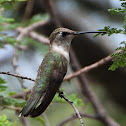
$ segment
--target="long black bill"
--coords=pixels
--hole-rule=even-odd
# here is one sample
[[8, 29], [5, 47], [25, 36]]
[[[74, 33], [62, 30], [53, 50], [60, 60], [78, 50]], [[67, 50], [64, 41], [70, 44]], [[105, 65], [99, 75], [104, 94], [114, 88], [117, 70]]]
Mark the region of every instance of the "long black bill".
[[79, 32], [75, 32], [72, 34], [77, 35], [89, 33], [107, 33], [104, 31], [83, 31]]

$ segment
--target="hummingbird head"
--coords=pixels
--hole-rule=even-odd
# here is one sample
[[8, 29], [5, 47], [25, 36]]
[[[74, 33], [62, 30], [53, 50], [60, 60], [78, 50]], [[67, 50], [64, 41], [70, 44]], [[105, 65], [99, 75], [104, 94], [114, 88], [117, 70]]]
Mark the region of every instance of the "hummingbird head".
[[77, 35], [89, 33], [105, 33], [107, 32], [97, 31], [93, 32], [95, 31], [88, 32], [82, 31], [83, 32], [75, 31], [65, 28], [58, 28], [54, 30], [51, 34], [49, 38], [50, 42], [50, 46], [53, 47], [51, 46], [56, 46], [64, 48], [66, 51], [69, 51], [70, 45], [73, 38]]
[[70, 44], [75, 35], [74, 34], [73, 35], [74, 31], [66, 28], [58, 28], [54, 30], [51, 34], [49, 38], [51, 44], [56, 44], [60, 46], [61, 44], [61, 46], [65, 44]]

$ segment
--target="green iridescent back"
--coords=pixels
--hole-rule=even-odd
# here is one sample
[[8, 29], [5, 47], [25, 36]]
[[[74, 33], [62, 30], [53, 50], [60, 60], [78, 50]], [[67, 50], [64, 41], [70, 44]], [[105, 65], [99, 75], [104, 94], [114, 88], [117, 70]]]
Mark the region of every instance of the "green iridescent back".
[[50, 80], [48, 80], [52, 77], [50, 77], [52, 74], [54, 70], [61, 72], [62, 72], [63, 68], [65, 71], [64, 71], [66, 74], [67, 70], [67, 65], [68, 63], [65, 57], [57, 52], [53, 51], [49, 51], [46, 55], [42, 62], [42, 63], [39, 68], [38, 70], [38, 74], [35, 82], [35, 87], [34, 85], [33, 91], [35, 91], [35, 94], [40, 94], [40, 95], [47, 91], [48, 90], [48, 86], [51, 84], [49, 84]]

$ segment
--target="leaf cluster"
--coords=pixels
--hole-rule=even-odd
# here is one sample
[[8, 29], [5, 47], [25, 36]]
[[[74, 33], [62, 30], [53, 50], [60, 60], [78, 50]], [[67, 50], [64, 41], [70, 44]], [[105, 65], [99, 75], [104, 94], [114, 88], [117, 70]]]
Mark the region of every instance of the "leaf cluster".
[[[113, 63], [109, 68], [109, 70], [115, 71], [114, 70], [119, 67], [124, 67], [126, 64], [126, 42], [124, 41], [119, 44], [123, 45], [125, 46], [121, 46], [116, 49], [117, 51], [117, 53], [111, 55], [113, 58], [114, 56]], [[119, 52], [118, 53], [118, 51], [119, 51]]]
[[[113, 54], [112, 53], [112, 57], [115, 59], [113, 59], [113, 63], [110, 67], [109, 70], [115, 71], [114, 70], [119, 67], [124, 67], [126, 64], [126, 42], [124, 41], [119, 44], [123, 45], [125, 46], [121, 46], [116, 49], [117, 51], [117, 53]], [[124, 19], [123, 21], [124, 25], [122, 29], [112, 28], [109, 26], [103, 27], [105, 28], [98, 30], [101, 31], [106, 31], [106, 33], [104, 34], [99, 33], [95, 35], [95, 37], [99, 35], [103, 35], [107, 34], [109, 36], [113, 34], [122, 34], [126, 35], [126, 17], [124, 14]], [[107, 10], [113, 14], [124, 13], [125, 15], [126, 11], [126, 2], [122, 2], [121, 4], [121, 8], [115, 8], [109, 9]], [[124, 0], [119, 0], [122, 1]]]
[[107, 10], [113, 14], [122, 13], [126, 13], [126, 2], [122, 2], [121, 5], [122, 8], [115, 8], [109, 9]]
[[25, 105], [25, 101], [20, 99], [11, 98], [2, 96], [0, 96], [0, 105], [3, 106], [9, 106], [22, 107]]
[[0, 126], [13, 126], [13, 123], [12, 123], [8, 121], [6, 116], [4, 115], [0, 115]]
[[100, 34], [102, 36], [107, 34], [109, 36], [113, 34], [118, 34], [121, 33], [122, 34], [126, 31], [123, 29], [112, 28], [109, 26], [105, 26], [104, 28], [99, 30], [100, 31], [105, 31], [107, 33], [99, 33], [94, 36], [95, 37], [99, 36]]
[[[10, 105], [17, 107], [23, 107], [25, 103], [25, 101], [20, 99], [11, 98], [9, 97], [5, 97], [2, 95], [0, 95], [0, 105], [1, 107], [5, 105], [8, 106], [12, 106]], [[0, 92], [3, 92], [7, 90], [7, 86], [5, 85], [6, 81], [0, 77]], [[14, 95], [14, 92], [13, 93]], [[10, 94], [10, 93], [9, 92], [9, 94]], [[11, 94], [12, 94], [12, 93], [11, 92]]]

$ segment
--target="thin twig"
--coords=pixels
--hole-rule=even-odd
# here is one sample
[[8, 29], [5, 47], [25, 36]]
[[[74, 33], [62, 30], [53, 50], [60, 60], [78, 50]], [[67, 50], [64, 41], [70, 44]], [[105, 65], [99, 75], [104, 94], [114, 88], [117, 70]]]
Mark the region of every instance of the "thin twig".
[[[17, 61], [18, 61], [17, 49], [15, 48], [14, 54], [12, 59], [12, 63], [11, 61], [14, 71], [15, 74], [19, 74], [18, 71], [18, 65]], [[26, 88], [24, 85], [24, 81], [22, 79], [18, 78], [17, 78], [19, 81], [22, 88]]]
[[[55, 126], [62, 126], [67, 123], [78, 118], [76, 115], [77, 114], [73, 114], [73, 115], [65, 119]], [[80, 112], [81, 117], [85, 117], [93, 119], [97, 119], [98, 121], [99, 117], [96, 115], [89, 114], [81, 113]]]
[[96, 62], [81, 69], [71, 74], [66, 76], [64, 79], [65, 80], [69, 80], [85, 72], [87, 72], [93, 69], [105, 64], [113, 59], [113, 56], [112, 58], [109, 54], [108, 56]]
[[[111, 54], [102, 59], [92, 64], [82, 68], [79, 70], [71, 74], [66, 76], [64, 79], [65, 80], [69, 80], [83, 73], [88, 72], [93, 69], [97, 68], [101, 66], [114, 59], [115, 58], [110, 56], [113, 55]], [[113, 54], [116, 53], [122, 52], [123, 51], [119, 50], [113, 53]]]
[[84, 124], [81, 116], [79, 112], [73, 103], [74, 102], [72, 102], [68, 99], [65, 97], [63, 93], [59, 93], [59, 95], [61, 98], [65, 98], [63, 99], [65, 100], [72, 106], [75, 111], [76, 115], [79, 119], [81, 124], [81, 126], [84, 126]]
[[54, 23], [56, 27], [61, 27], [61, 24], [57, 16], [57, 12], [56, 7], [53, 1], [51, 0], [44, 0], [47, 7], [48, 13], [50, 14], [51, 20], [53, 20]]
[[37, 33], [33, 31], [27, 31], [25, 28], [19, 27], [18, 26], [17, 31], [23, 33], [26, 37], [26, 35], [32, 37], [34, 39], [39, 41], [40, 43], [45, 44], [49, 44], [49, 39], [48, 38]]
[[24, 36], [29, 35], [30, 32], [32, 32], [31, 34], [35, 33], [33, 32], [31, 31], [41, 26], [43, 26], [47, 24], [48, 22], [49, 24], [49, 20], [45, 20], [47, 21], [40, 21], [33, 23], [33, 24], [26, 27], [25, 28], [19, 27], [16, 29], [19, 33], [20, 31], [20, 33], [17, 38], [18, 41], [21, 41], [22, 40]]
[[43, 26], [49, 23], [49, 20], [45, 20], [47, 21], [39, 21], [32, 24], [24, 28], [20, 27], [17, 28], [17, 30], [21, 28], [22, 28], [22, 31], [18, 31], [21, 32], [22, 35], [26, 35], [30, 33], [29, 32], [41, 26]]
[[28, 49], [28, 46], [20, 45], [16, 45], [18, 44], [15, 45], [18, 50], [24, 51]]
[[17, 74], [13, 74], [9, 72], [0, 72], [0, 74], [3, 74], [12, 76], [17, 77], [22, 79], [26, 79], [32, 81], [36, 81], [34, 79], [27, 77], [22, 76]]
[[9, 96], [12, 98], [21, 98], [26, 99], [27, 95], [31, 92], [31, 90], [27, 90], [27, 91], [19, 93], [15, 95]]
[[5, 108], [10, 109], [12, 110], [19, 111], [22, 109], [18, 107], [7, 106], [5, 105], [1, 107]]
[[42, 115], [46, 123], [46, 126], [50, 126], [50, 124], [47, 116], [45, 112], [43, 113], [42, 114]]
[[31, 125], [28, 119], [24, 117], [20, 117], [20, 119], [23, 125], [26, 126], [31, 126]]

